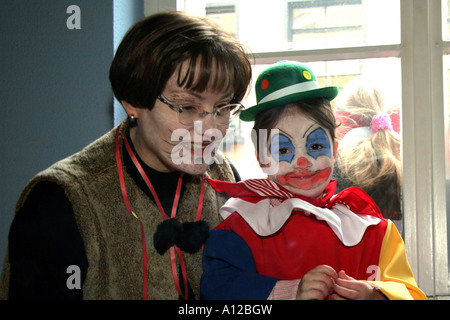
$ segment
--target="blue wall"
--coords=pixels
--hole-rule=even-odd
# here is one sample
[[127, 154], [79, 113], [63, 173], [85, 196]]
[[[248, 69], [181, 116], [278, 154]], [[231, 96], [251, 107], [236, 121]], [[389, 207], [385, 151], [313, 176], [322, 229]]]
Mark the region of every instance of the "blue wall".
[[[11, 0], [0, 0], [0, 101], [1, 105], [0, 148], [1, 159], [0, 174], [0, 263], [6, 252], [8, 231], [13, 217], [15, 204], [22, 189], [30, 178], [56, 161], [76, 152], [113, 127], [113, 95], [108, 78], [109, 67], [114, 53], [114, 4], [112, 0], [35, 0], [31, 1]], [[127, 1], [121, 1], [123, 9], [131, 5], [134, 10], [122, 10], [116, 13], [125, 23], [121, 23], [122, 29], [139, 17], [129, 19], [124, 16], [143, 12], [141, 1]], [[66, 12], [69, 5], [77, 5], [81, 11], [81, 29], [68, 30], [66, 23], [71, 14]]]

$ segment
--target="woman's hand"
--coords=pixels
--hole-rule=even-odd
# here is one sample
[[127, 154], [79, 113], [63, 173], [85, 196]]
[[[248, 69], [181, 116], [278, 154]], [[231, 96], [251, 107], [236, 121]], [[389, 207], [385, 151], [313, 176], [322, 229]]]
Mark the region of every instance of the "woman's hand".
[[329, 266], [325, 265], [320, 265], [307, 272], [303, 277], [299, 285], [297, 293], [297, 300], [322, 300], [327, 299], [332, 292], [336, 280], [338, 276], [335, 270]]

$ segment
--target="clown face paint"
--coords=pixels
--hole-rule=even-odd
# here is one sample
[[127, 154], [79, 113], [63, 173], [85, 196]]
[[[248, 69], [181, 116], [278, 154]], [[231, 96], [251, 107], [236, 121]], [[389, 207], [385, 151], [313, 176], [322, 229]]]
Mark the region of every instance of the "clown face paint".
[[270, 152], [275, 161], [278, 162], [282, 161], [291, 162], [295, 154], [295, 147], [289, 137], [283, 134], [275, 134], [271, 140], [270, 148]]
[[277, 132], [270, 138], [269, 157], [278, 164], [278, 171], [274, 174], [268, 176], [268, 178], [281, 184], [287, 189], [294, 193], [313, 198], [321, 197], [323, 191], [329, 182], [332, 176], [337, 145], [332, 145], [330, 136], [327, 130], [309, 118], [301, 111], [297, 109], [291, 109], [293, 110], [285, 114], [276, 124], [273, 131]]
[[318, 128], [309, 134], [307, 138], [306, 148], [308, 153], [309, 154], [316, 159], [321, 155], [325, 155], [331, 158], [331, 146], [330, 141], [324, 129], [322, 128]]

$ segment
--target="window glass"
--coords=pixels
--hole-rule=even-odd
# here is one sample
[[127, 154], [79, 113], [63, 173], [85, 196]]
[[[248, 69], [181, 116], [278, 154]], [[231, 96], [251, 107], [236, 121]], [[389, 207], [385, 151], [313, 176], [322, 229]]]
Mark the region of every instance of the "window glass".
[[223, 26], [234, 34], [254, 52], [283, 51], [293, 49], [297, 50], [352, 46], [358, 46], [400, 43], [400, 10], [399, 0], [282, 0], [278, 1], [266, 0], [225, 1], [221, 0], [185, 0], [185, 11], [195, 14], [206, 15], [219, 21]]
[[354, 1], [297, 1], [289, 2], [288, 13], [288, 41], [294, 45], [301, 47], [339, 47], [351, 45], [359, 45], [365, 43], [365, 31], [364, 8], [361, 0]]
[[443, 26], [442, 30], [443, 38], [444, 41], [449, 41], [450, 39], [450, 0], [442, 0], [442, 18], [443, 22], [442, 26]]
[[238, 38], [237, 20], [236, 7], [234, 4], [222, 5], [216, 5], [211, 4], [205, 8], [205, 12], [206, 16], [211, 19], [216, 21], [222, 26], [229, 32]]

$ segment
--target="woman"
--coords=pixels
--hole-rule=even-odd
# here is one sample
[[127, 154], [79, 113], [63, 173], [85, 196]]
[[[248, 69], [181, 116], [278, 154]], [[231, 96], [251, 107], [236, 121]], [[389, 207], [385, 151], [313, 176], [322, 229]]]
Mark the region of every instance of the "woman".
[[15, 217], [10, 230], [8, 253], [0, 283], [0, 298], [103, 299], [198, 299], [201, 271], [201, 248], [209, 233], [209, 228], [220, 221], [218, 210], [225, 200], [204, 183], [204, 177], [233, 181], [239, 178], [229, 163], [216, 149], [232, 118], [238, 115], [242, 107], [239, 103], [246, 93], [251, 77], [251, 66], [245, 52], [237, 41], [205, 19], [174, 12], [152, 15], [134, 25], [125, 36], [116, 53], [110, 69], [110, 79], [114, 93], [128, 114], [128, 119], [78, 153], [58, 162], [31, 179], [18, 200]]

